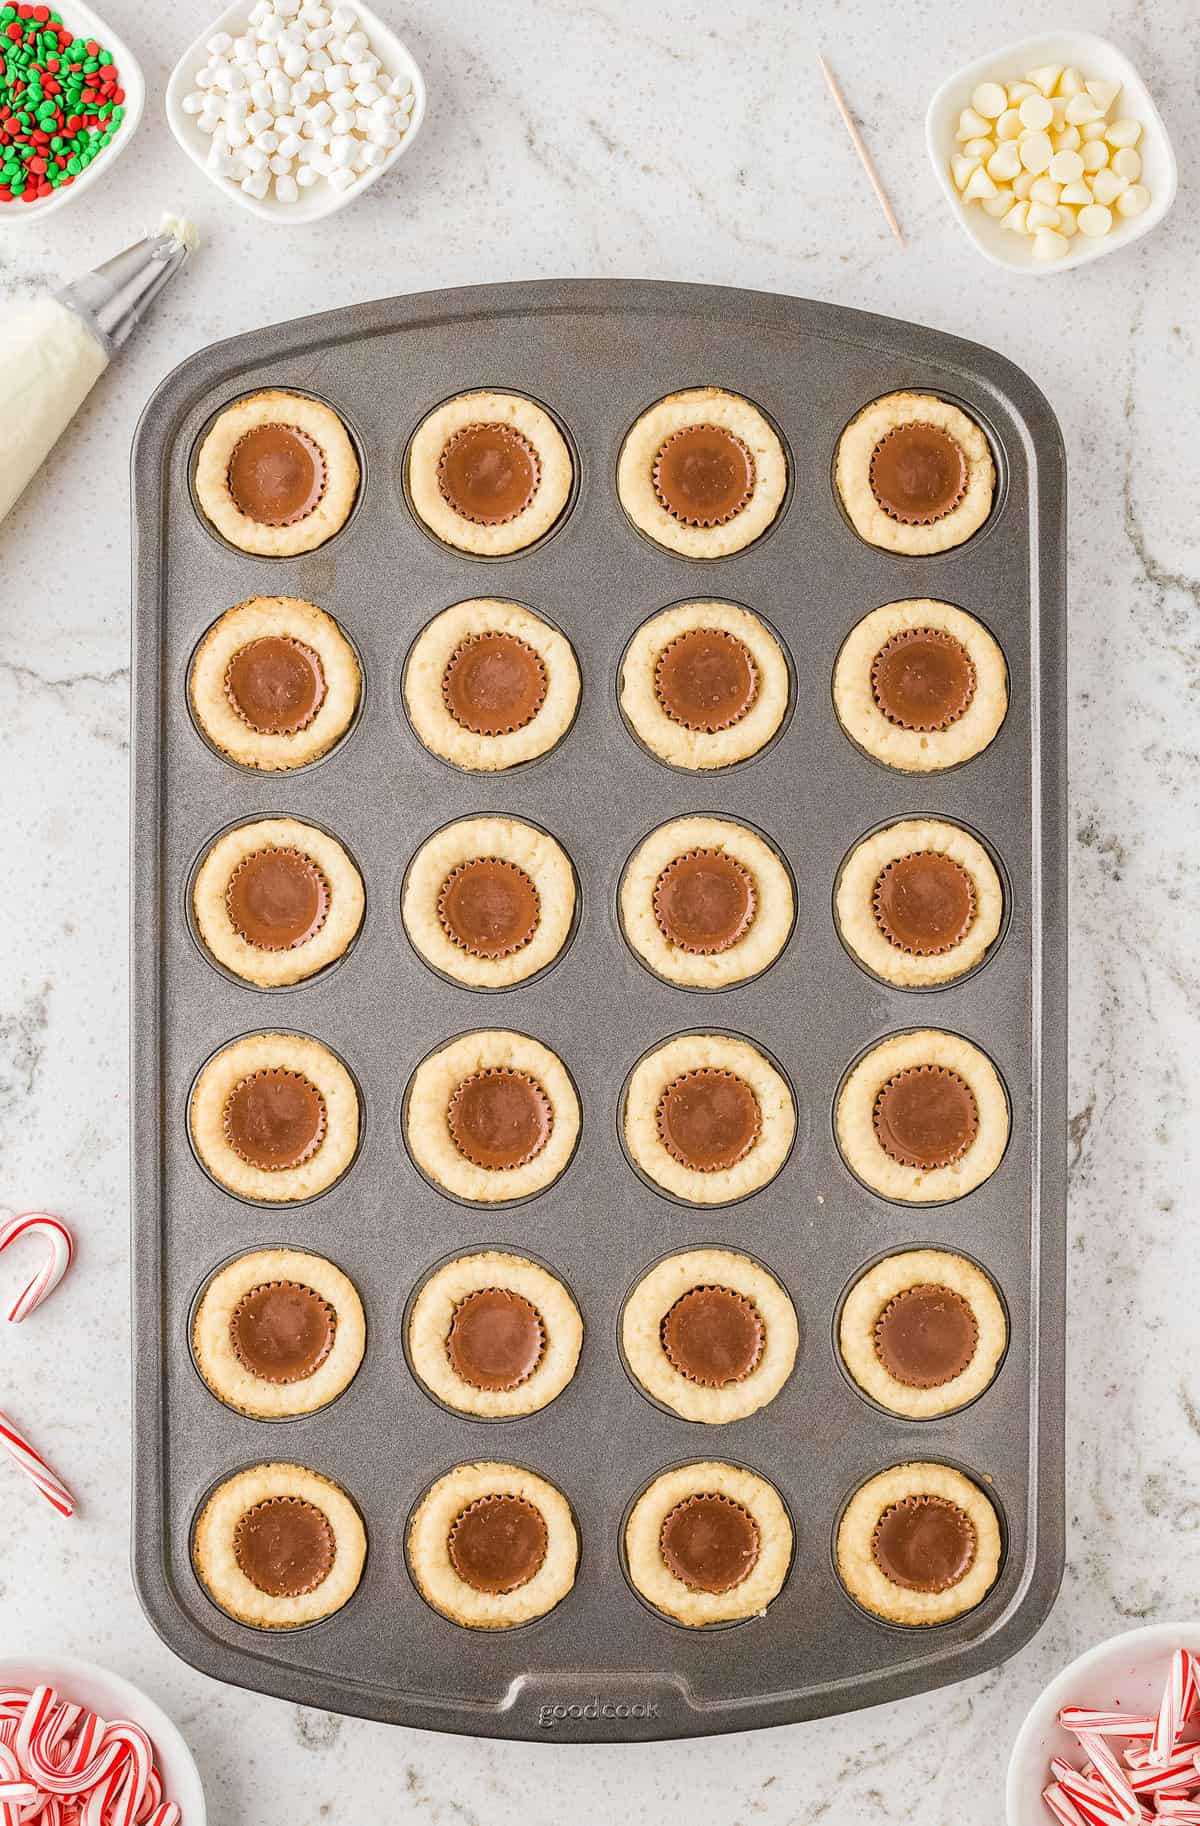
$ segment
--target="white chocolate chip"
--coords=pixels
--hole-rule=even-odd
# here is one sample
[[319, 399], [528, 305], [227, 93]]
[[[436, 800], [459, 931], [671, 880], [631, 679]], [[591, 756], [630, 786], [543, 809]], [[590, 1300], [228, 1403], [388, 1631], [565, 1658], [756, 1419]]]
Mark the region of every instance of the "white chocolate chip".
[[1003, 113], [1007, 105], [1007, 98], [1005, 90], [1000, 84], [993, 82], [984, 82], [975, 89], [971, 98], [971, 105], [977, 113], [990, 120], [995, 120]]
[[980, 207], [986, 215], [998, 219], [1004, 218], [1012, 207], [1015, 200], [1013, 191], [1007, 186], [998, 187], [994, 197], [981, 200]]
[[1052, 142], [1056, 151], [1077, 151], [1082, 142], [1082, 136], [1079, 128], [1073, 125], [1068, 125], [1051, 133]]
[[1093, 197], [1095, 201], [1106, 206], [1113, 204], [1116, 200], [1129, 186], [1129, 181], [1114, 170], [1106, 168], [1096, 172], [1092, 183]]
[[1134, 148], [1122, 146], [1114, 152], [1111, 159], [1111, 165], [1114, 172], [1131, 182], [1137, 181], [1142, 176], [1142, 162], [1140, 154]]
[[1033, 184], [1035, 180], [1033, 175], [1023, 169], [1014, 180], [1012, 186], [1015, 196], [1021, 199], [1028, 199], [1031, 194]]
[[1004, 226], [1016, 232], [1024, 234], [1028, 232], [1027, 223], [1029, 204], [1018, 199], [1003, 218]]
[[1148, 206], [1151, 200], [1149, 190], [1141, 184], [1133, 184], [1116, 199], [1116, 210], [1122, 217], [1133, 217], [1143, 212]]
[[1062, 66], [1046, 65], [1026, 73], [1026, 78], [1045, 98], [1051, 96], [1054, 92], [1062, 72]]
[[981, 137], [965, 142], [963, 149], [967, 156], [974, 157], [982, 162], [989, 158], [996, 149], [994, 141], [988, 137]]
[[1084, 87], [1084, 81], [1078, 70], [1070, 65], [1063, 70], [1057, 85], [1057, 91], [1060, 95], [1069, 98], [1079, 93]]
[[1017, 145], [1010, 140], [1002, 143], [986, 162], [989, 175], [998, 182], [1006, 182], [1017, 176], [1022, 168]]
[[1064, 116], [1069, 123], [1082, 126], [1102, 118], [1103, 112], [1085, 91], [1070, 98]]
[[1098, 172], [1109, 163], [1109, 154], [1107, 146], [1101, 140], [1094, 140], [1086, 143], [1081, 150], [1085, 172]]
[[1049, 176], [1061, 184], [1070, 183], [1082, 177], [1084, 172], [1083, 160], [1077, 151], [1069, 149], [1056, 151], [1050, 162], [1049, 169]]
[[1134, 120], [1122, 118], [1107, 125], [1104, 136], [1110, 146], [1121, 148], [1136, 146], [1141, 136], [1141, 124]]
[[1059, 225], [1059, 212], [1057, 208], [1038, 201], [1034, 201], [1029, 204], [1027, 218], [1028, 228], [1032, 231], [1040, 229], [1056, 229]]
[[1023, 130], [1018, 110], [1014, 107], [1009, 107], [1001, 115], [995, 124], [997, 138], [1002, 142], [1016, 140]]
[[987, 136], [990, 131], [990, 122], [971, 107], [962, 109], [959, 119], [956, 137], [960, 142], [980, 136]]
[[964, 198], [968, 201], [978, 200], [995, 196], [997, 188], [983, 166], [977, 166], [970, 176], [963, 192]]
[[1019, 81], [1007, 85], [1007, 95], [1010, 108], [1015, 108], [1027, 96], [1037, 92], [1035, 86], [1027, 81]]
[[1070, 240], [1079, 233], [1076, 213], [1073, 209], [1060, 209], [1059, 232]]
[[1111, 210], [1098, 203], [1094, 203], [1079, 210], [1077, 221], [1079, 232], [1089, 238], [1101, 238], [1111, 230], [1113, 219]]
[[1059, 203], [1072, 206], [1086, 206], [1094, 200], [1094, 193], [1083, 178], [1063, 186], [1060, 196]]
[[1102, 119], [1084, 125], [1080, 130], [1083, 142], [1103, 141], [1108, 128], [1108, 124]]
[[964, 154], [955, 154], [951, 157], [950, 164], [952, 179], [957, 189], [964, 190], [967, 183], [974, 170], [978, 168], [979, 161], [968, 157]]
[[1050, 102], [1043, 96], [1034, 95], [1023, 100], [1018, 111], [1023, 126], [1032, 132], [1041, 131], [1050, 126], [1054, 116], [1054, 111]]
[[1034, 233], [1032, 253], [1034, 260], [1049, 262], [1063, 258], [1069, 250], [1069, 239], [1053, 228], [1041, 228]]
[[1030, 192], [1030, 196], [1032, 200], [1045, 205], [1052, 206], [1057, 205], [1060, 199], [1060, 186], [1050, 176], [1039, 176], [1033, 181]]
[[1096, 80], [1090, 80], [1085, 83], [1086, 90], [1094, 102], [1103, 112], [1107, 112], [1120, 92], [1122, 84]]
[[1021, 164], [1035, 176], [1047, 171], [1053, 154], [1053, 149], [1047, 133], [1040, 131], [1031, 131], [1025, 135], [1019, 143]]

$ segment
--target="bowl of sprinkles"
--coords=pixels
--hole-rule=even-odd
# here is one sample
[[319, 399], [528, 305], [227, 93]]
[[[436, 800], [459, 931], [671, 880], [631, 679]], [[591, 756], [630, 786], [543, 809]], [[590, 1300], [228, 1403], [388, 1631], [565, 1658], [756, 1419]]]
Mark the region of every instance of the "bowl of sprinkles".
[[0, 7], [0, 225], [28, 220], [63, 206], [112, 164], [137, 127], [144, 101], [144, 78], [131, 52], [83, 0], [71, 0], [64, 14], [45, 4], [6, 4]]

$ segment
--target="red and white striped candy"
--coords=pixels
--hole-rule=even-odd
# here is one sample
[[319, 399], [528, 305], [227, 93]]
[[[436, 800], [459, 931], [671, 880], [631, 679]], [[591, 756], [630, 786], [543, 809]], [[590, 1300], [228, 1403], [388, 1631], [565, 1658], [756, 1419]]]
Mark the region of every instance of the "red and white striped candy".
[[1118, 1805], [1121, 1819], [1139, 1821], [1142, 1815], [1141, 1805], [1131, 1787], [1129, 1777], [1105, 1737], [1086, 1731], [1078, 1731], [1076, 1735], [1081, 1746], [1095, 1767], [1097, 1779]]
[[74, 1249], [73, 1237], [61, 1219], [49, 1212], [30, 1212], [10, 1217], [0, 1223], [0, 1254], [11, 1244], [26, 1236], [36, 1237], [42, 1243], [45, 1259], [42, 1266], [18, 1296], [8, 1315], [9, 1322], [19, 1323], [37, 1309], [56, 1288], [71, 1265]]
[[1063, 1707], [1059, 1714], [1059, 1723], [1063, 1728], [1076, 1733], [1084, 1731], [1103, 1736], [1114, 1736], [1130, 1739], [1152, 1738], [1157, 1722], [1155, 1717], [1128, 1713], [1095, 1711], [1080, 1707]]
[[30, 1478], [49, 1503], [64, 1517], [70, 1517], [74, 1510], [74, 1500], [70, 1492], [46, 1461], [25, 1436], [21, 1434], [8, 1417], [0, 1412], [0, 1447], [7, 1451], [17, 1464]]
[[1043, 1801], [1060, 1826], [1088, 1826], [1085, 1816], [1079, 1812], [1060, 1783], [1053, 1783], [1043, 1790]]
[[[1187, 1790], [1196, 1785], [1197, 1777], [1194, 1752], [1189, 1748], [1175, 1752], [1169, 1762], [1160, 1766], [1131, 1766], [1130, 1786], [1137, 1795], [1149, 1795], [1176, 1790]], [[1126, 1763], [1131, 1763], [1127, 1752]]]
[[1177, 1649], [1172, 1654], [1168, 1678], [1163, 1694], [1155, 1730], [1150, 1742], [1148, 1758], [1150, 1764], [1161, 1765], [1166, 1763], [1179, 1740], [1197, 1694], [1197, 1673], [1195, 1660], [1187, 1650]]

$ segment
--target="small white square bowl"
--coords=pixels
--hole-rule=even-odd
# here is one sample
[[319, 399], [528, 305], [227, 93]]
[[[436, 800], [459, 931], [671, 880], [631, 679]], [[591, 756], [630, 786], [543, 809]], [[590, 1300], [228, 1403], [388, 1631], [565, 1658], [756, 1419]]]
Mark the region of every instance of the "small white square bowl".
[[279, 202], [271, 192], [262, 200], [246, 194], [239, 185], [214, 173], [206, 163], [212, 140], [199, 129], [195, 116], [183, 112], [182, 100], [194, 87], [195, 73], [208, 62], [207, 42], [220, 31], [237, 37], [245, 28], [253, 0], [237, 0], [209, 24], [175, 66], [168, 83], [165, 101], [167, 121], [177, 142], [221, 194], [261, 219], [277, 223], [310, 223], [332, 214], [356, 200], [412, 146], [426, 114], [426, 90], [421, 70], [403, 42], [362, 0], [349, 0], [388, 76], [407, 79], [415, 98], [409, 126], [381, 164], [360, 175], [352, 186], [342, 191], [323, 180], [302, 193], [294, 204]]
[[145, 101], [145, 83], [143, 71], [125, 41], [83, 0], [55, 0], [54, 10], [61, 12], [64, 24], [80, 37], [95, 41], [111, 52], [119, 73], [120, 85], [125, 94], [125, 113], [119, 130], [111, 141], [66, 188], [60, 187], [49, 196], [30, 203], [18, 201], [0, 206], [0, 229], [28, 224], [70, 204], [110, 170], [131, 140], [141, 119]]
[[[1011, 44], [962, 68], [941, 85], [930, 102], [926, 117], [926, 142], [934, 172], [960, 227], [983, 256], [1000, 266], [1036, 277], [1074, 268], [1128, 247], [1159, 224], [1174, 201], [1178, 179], [1175, 154], [1161, 115], [1134, 65], [1113, 43], [1086, 31], [1059, 31]], [[1143, 181], [1152, 201], [1140, 217], [1120, 218], [1107, 236], [1094, 239], [1076, 234], [1063, 258], [1043, 263], [1032, 259], [1032, 238], [1014, 232], [976, 206], [964, 204], [950, 175], [949, 160], [957, 148], [955, 133], [960, 112], [967, 106], [976, 87], [984, 81], [1012, 82], [1021, 79], [1028, 70], [1049, 64], [1077, 68], [1085, 78], [1120, 83], [1122, 92], [1113, 106], [1118, 116], [1137, 119], [1144, 129], [1137, 147], [1143, 158]]]

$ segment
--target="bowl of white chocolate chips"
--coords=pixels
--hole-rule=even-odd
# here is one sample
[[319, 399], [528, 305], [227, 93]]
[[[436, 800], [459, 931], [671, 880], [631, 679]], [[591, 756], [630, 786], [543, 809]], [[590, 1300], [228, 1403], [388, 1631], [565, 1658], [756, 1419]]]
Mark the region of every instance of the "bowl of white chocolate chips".
[[1127, 246], [1161, 221], [1173, 201], [1177, 185], [1176, 160], [1165, 125], [1136, 69], [1115, 45], [1089, 32], [1062, 32], [1026, 40], [978, 60], [951, 77], [933, 96], [926, 118], [926, 141], [935, 173], [959, 223], [981, 253], [997, 264], [1038, 275], [1075, 266]]

